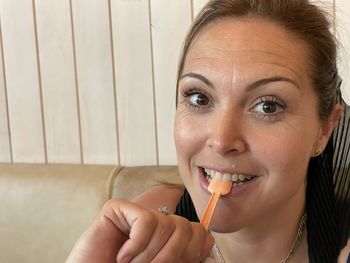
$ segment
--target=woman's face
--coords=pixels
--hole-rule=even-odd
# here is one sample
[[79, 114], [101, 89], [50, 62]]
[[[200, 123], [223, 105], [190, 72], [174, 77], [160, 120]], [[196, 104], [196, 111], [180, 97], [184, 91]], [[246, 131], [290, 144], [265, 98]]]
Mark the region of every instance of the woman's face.
[[238, 182], [233, 187], [231, 193], [220, 199], [212, 223], [213, 229], [222, 232], [232, 231], [261, 222], [265, 223], [277, 213], [287, 213], [299, 211], [304, 204], [306, 175], [309, 159], [322, 138], [322, 127], [317, 108], [317, 98], [311, 83], [308, 63], [310, 59], [307, 46], [278, 25], [262, 19], [241, 19], [225, 18], [212, 23], [200, 32], [188, 51], [179, 84], [177, 113], [175, 123], [175, 141], [180, 172], [186, 186], [191, 195], [199, 217], [201, 216], [210, 196], [207, 190], [208, 181], [205, 174], [215, 173], [226, 174]]

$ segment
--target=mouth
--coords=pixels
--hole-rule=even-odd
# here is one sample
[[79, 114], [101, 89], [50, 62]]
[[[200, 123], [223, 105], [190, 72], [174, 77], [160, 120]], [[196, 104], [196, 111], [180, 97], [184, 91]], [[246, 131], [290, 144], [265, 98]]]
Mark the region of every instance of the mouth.
[[202, 168], [203, 170], [204, 175], [209, 184], [214, 177], [218, 180], [225, 181], [231, 181], [233, 182], [233, 186], [240, 186], [249, 182], [257, 178], [257, 177], [258, 176], [241, 173], [224, 173], [214, 170], [207, 168]]

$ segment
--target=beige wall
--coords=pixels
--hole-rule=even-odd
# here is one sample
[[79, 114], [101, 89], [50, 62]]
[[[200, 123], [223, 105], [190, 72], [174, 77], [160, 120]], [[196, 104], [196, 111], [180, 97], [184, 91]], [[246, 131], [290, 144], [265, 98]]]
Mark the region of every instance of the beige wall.
[[[175, 78], [178, 56], [184, 35], [193, 17], [206, 1], [202, 0], [0, 0], [0, 162], [97, 163], [131, 165], [172, 164], [176, 162], [172, 136], [172, 126], [175, 107]], [[350, 25], [350, 20], [347, 16], [350, 12], [350, 4], [345, 0], [334, 2], [328, 0], [329, 6], [335, 4], [342, 14], [341, 18], [345, 21], [344, 29]], [[340, 33], [348, 48], [350, 43], [344, 30]], [[350, 98], [350, 84], [345, 76], [347, 97]], [[344, 54], [344, 61], [349, 61], [350, 56]], [[346, 69], [345, 62], [341, 67]]]

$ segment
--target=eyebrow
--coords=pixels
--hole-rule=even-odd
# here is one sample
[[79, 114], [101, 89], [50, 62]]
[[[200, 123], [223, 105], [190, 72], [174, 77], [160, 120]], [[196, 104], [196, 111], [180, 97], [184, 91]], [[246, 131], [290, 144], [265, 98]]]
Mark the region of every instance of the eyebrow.
[[[247, 86], [246, 91], [249, 92], [253, 91], [256, 89], [269, 83], [276, 82], [281, 82], [281, 81], [290, 83], [298, 89], [300, 90], [300, 87], [297, 82], [289, 78], [280, 76], [273, 76], [275, 77], [264, 78], [252, 83]], [[187, 77], [194, 78], [195, 78], [203, 82], [207, 85], [212, 88], [214, 88], [214, 86], [207, 78], [202, 75], [195, 73], [191, 72], [186, 74], [185, 74], [180, 77], [180, 80]]]
[[212, 88], [214, 88], [214, 86], [207, 78], [202, 75], [195, 73], [191, 72], [186, 74], [185, 74], [180, 77], [180, 80], [187, 77], [199, 79], [200, 81], [204, 82], [204, 83]]
[[286, 77], [276, 76], [274, 77], [273, 77], [261, 79], [247, 86], [246, 91], [249, 92], [254, 90], [261, 86], [263, 86], [269, 83], [274, 82], [286, 82], [290, 83], [298, 89], [300, 90], [300, 85], [299, 87], [298, 83], [291, 79]]

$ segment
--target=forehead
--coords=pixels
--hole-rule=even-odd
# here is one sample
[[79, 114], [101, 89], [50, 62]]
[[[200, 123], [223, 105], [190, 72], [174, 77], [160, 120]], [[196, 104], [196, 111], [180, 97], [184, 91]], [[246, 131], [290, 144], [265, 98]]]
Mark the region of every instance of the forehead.
[[275, 23], [262, 18], [245, 18], [241, 19], [229, 18], [223, 18], [211, 23], [201, 30], [192, 42], [186, 56], [184, 67], [184, 72], [199, 68], [210, 67], [211, 71], [217, 67], [221, 70], [228, 68], [233, 68], [237, 69], [242, 66], [259, 65], [269, 65], [269, 71], [273, 68], [288, 72], [298, 78], [306, 78], [305, 72], [309, 72], [309, 67], [308, 63], [310, 56], [307, 44], [293, 34], [287, 31], [281, 26]]

